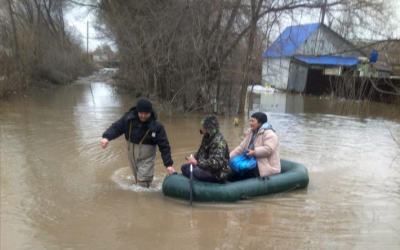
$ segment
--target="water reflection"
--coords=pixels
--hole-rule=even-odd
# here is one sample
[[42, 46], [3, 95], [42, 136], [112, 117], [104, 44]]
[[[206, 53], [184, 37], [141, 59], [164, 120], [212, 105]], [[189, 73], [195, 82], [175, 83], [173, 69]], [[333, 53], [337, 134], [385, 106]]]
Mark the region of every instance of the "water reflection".
[[263, 93], [256, 93], [248, 94], [247, 105], [250, 105], [250, 110], [256, 111], [257, 110], [268, 112], [283, 113], [293, 113], [297, 114], [306, 113], [312, 113], [329, 114], [345, 116], [354, 116], [361, 121], [366, 118], [370, 117], [390, 119], [400, 121], [400, 110], [397, 106], [383, 103], [371, 103], [363, 101], [359, 101], [340, 99], [339, 100], [333, 99], [329, 96], [318, 96], [304, 95], [296, 93], [272, 92], [267, 92]]
[[252, 110], [260, 110], [269, 112], [288, 113], [304, 113], [304, 95], [294, 95], [283, 93], [265, 92], [267, 93], [262, 93], [258, 94], [253, 92], [252, 98], [252, 102], [250, 105]]

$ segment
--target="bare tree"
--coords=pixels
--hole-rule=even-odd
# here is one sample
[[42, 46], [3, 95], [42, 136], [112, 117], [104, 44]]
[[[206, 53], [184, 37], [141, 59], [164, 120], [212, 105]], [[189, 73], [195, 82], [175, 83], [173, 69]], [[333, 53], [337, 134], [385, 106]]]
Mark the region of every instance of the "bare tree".
[[[11, 91], [26, 87], [31, 83], [37, 82], [44, 79], [58, 83], [68, 83], [80, 75], [90, 71], [91, 67], [88, 62], [82, 58], [82, 51], [78, 37], [74, 36], [74, 33], [66, 28], [64, 17], [66, 11], [68, 11], [70, 4], [68, 0], [7, 0], [7, 6], [0, 4], [0, 12], [9, 14], [0, 16], [0, 39], [2, 42], [0, 62], [4, 67], [0, 68], [0, 74], [4, 78], [0, 85], [0, 96], [6, 94]], [[8, 65], [7, 61], [12, 61], [16, 66], [13, 70]]]
[[[120, 53], [120, 69], [116, 78], [117, 82], [141, 95], [156, 98], [170, 111], [173, 107], [186, 113], [203, 108], [208, 111], [223, 112], [230, 102], [227, 97], [231, 95], [238, 113], [243, 113], [247, 86], [256, 83], [261, 69], [260, 48], [267, 46], [272, 30], [282, 24], [282, 18], [288, 17], [294, 20], [298, 12], [310, 13], [324, 10], [327, 20], [333, 27], [341, 20], [353, 13], [364, 16], [363, 20], [386, 13], [387, 2], [380, 0], [217, 0], [151, 0], [147, 1], [97, 0], [95, 1], [78, 1], [79, 4], [88, 6], [96, 11], [98, 23], [97, 27], [105, 36], [112, 37]], [[356, 24], [362, 26], [360, 19]]]

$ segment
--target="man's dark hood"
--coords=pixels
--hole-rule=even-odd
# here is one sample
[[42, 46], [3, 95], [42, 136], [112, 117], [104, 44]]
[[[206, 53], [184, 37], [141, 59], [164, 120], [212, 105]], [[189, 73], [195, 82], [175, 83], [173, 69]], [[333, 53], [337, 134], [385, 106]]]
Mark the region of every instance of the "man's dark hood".
[[211, 114], [204, 117], [201, 122], [201, 125], [205, 128], [208, 133], [210, 137], [212, 137], [219, 132], [219, 126], [218, 121], [216, 116], [212, 114]]

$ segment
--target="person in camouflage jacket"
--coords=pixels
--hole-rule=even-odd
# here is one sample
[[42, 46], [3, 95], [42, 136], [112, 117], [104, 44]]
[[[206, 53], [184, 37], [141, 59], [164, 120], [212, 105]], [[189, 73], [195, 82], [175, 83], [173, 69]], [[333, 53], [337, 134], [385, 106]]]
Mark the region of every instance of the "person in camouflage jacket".
[[200, 132], [203, 136], [202, 142], [198, 151], [193, 157], [188, 157], [188, 164], [184, 164], [181, 169], [184, 176], [190, 178], [190, 164], [193, 164], [193, 178], [200, 181], [220, 183], [225, 183], [229, 170], [229, 149], [226, 141], [223, 136], [219, 131], [219, 124], [215, 115], [207, 115], [202, 119]]

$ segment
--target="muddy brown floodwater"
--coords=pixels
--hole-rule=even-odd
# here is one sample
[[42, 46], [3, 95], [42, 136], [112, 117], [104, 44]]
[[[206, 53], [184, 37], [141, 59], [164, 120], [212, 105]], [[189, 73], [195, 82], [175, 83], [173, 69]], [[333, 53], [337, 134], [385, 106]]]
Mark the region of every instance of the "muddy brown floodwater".
[[[105, 129], [135, 103], [129, 95], [118, 93], [104, 83], [83, 79], [69, 86], [55, 86], [49, 91], [40, 91], [24, 96], [16, 95], [1, 102], [1, 249], [222, 249], [400, 249], [400, 112], [398, 106], [375, 103], [366, 104], [346, 101], [332, 101], [324, 98], [280, 93], [253, 94], [252, 109], [266, 111], [270, 122], [275, 127], [280, 140], [281, 157], [305, 164], [309, 171], [310, 181], [308, 188], [234, 203], [196, 203], [191, 209], [186, 201], [176, 200], [163, 196], [161, 186], [166, 173], [158, 153], [154, 182], [150, 190], [134, 186], [126, 154], [126, 144], [123, 136], [112, 142], [106, 150], [101, 149], [99, 142]], [[201, 139], [198, 130], [202, 114], [195, 114], [185, 118], [179, 115], [170, 117], [161, 114], [160, 120], [165, 126], [171, 144], [175, 170], [180, 170], [186, 156], [198, 149]], [[239, 127], [233, 126], [233, 117], [219, 116], [221, 130], [232, 150], [241, 141], [248, 126], [246, 117], [240, 117]]]

